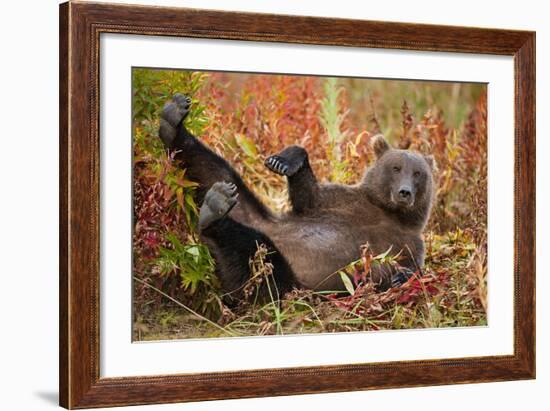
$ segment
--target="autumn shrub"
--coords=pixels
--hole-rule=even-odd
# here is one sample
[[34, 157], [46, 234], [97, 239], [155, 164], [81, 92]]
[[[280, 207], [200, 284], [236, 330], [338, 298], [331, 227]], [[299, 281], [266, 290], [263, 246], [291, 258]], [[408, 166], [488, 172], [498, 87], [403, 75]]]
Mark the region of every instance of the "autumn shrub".
[[[184, 170], [175, 166], [171, 157], [167, 155], [158, 136], [159, 120], [158, 115], [165, 101], [178, 91], [194, 97], [204, 81], [205, 74], [195, 72], [138, 69], [133, 69], [133, 160], [134, 196], [133, 272], [136, 278], [151, 284], [176, 297], [191, 307], [209, 315], [215, 315], [220, 313], [219, 283], [214, 273], [215, 263], [207, 248], [199, 242], [195, 229], [198, 215], [198, 209], [194, 199], [194, 193], [197, 183], [187, 179]], [[162, 297], [141, 283], [134, 283], [134, 302], [142, 307], [159, 306], [162, 302]], [[205, 108], [194, 98], [194, 109], [186, 119], [186, 126], [195, 133], [201, 134], [208, 120], [204, 113]]]

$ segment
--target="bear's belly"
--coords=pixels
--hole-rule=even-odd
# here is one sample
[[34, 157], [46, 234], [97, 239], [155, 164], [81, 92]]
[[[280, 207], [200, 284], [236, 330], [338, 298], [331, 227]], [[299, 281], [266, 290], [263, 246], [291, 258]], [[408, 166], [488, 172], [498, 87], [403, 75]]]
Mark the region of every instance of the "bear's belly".
[[[324, 219], [309, 219], [286, 221], [271, 225], [266, 232], [289, 263], [298, 281], [306, 288], [320, 291], [335, 290], [343, 290], [344, 286], [340, 278], [338, 271], [360, 258], [361, 246], [368, 243], [371, 251], [375, 255], [385, 252], [391, 247], [392, 255], [402, 250], [404, 258], [412, 254], [416, 260], [423, 252], [418, 244], [422, 242], [419, 234], [397, 229], [386, 221], [379, 221], [375, 224], [365, 224], [366, 217], [358, 216], [351, 221], [343, 219], [338, 219], [333, 217], [332, 221], [328, 222]], [[422, 266], [421, 257], [418, 261]]]
[[368, 241], [366, 237], [359, 235], [352, 229], [337, 226], [322, 224], [294, 224], [290, 230], [280, 230], [272, 235], [272, 239], [277, 247], [288, 261], [299, 282], [306, 288], [320, 290], [343, 290], [343, 285], [337, 272], [353, 261], [357, 260], [360, 256], [360, 246]]

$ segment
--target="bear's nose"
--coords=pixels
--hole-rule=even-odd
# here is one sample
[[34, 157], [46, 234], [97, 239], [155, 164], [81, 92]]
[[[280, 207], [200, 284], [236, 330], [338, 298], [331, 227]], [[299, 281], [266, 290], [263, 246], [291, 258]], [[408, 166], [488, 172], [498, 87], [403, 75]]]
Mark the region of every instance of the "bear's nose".
[[411, 195], [411, 191], [410, 190], [406, 188], [401, 188], [399, 192], [399, 196], [403, 199], [409, 199]]

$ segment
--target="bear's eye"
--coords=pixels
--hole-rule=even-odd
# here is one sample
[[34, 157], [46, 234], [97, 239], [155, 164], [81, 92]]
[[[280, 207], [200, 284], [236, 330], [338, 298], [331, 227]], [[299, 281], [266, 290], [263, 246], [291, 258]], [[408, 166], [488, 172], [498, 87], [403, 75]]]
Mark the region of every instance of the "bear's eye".
[[417, 171], [413, 173], [413, 175], [416, 179], [417, 178], [420, 176], [420, 172]]
[[393, 170], [395, 173], [399, 173], [401, 171], [401, 167], [397, 166], [393, 166]]

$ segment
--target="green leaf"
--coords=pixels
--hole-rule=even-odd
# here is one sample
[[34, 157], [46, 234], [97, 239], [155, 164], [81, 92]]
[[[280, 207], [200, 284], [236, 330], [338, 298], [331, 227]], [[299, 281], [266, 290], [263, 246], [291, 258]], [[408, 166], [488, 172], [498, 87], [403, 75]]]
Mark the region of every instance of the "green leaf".
[[196, 245], [192, 245], [188, 247], [186, 251], [191, 255], [194, 257], [195, 262], [198, 262], [200, 254], [200, 251], [198, 246]]
[[184, 204], [183, 195], [183, 191], [181, 187], [176, 188], [176, 192], [177, 202], [182, 209], [185, 207]]
[[353, 295], [355, 291], [352, 283], [351, 280], [348, 275], [344, 272], [343, 271], [339, 271], [339, 274], [346, 289], [349, 293], [351, 295]]
[[385, 259], [391, 250], [393, 246], [394, 245], [390, 245], [390, 246], [385, 252], [378, 255], [373, 258], [376, 260], [381, 260]]
[[188, 206], [191, 210], [192, 209], [196, 216], [197, 215], [199, 214], [199, 211], [192, 195], [188, 193], [188, 194], [185, 195], [185, 202]]
[[247, 156], [253, 158], [257, 157], [257, 150], [255, 145], [254, 142], [242, 134], [238, 133], [235, 135], [235, 139], [237, 143]]

